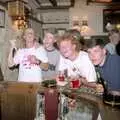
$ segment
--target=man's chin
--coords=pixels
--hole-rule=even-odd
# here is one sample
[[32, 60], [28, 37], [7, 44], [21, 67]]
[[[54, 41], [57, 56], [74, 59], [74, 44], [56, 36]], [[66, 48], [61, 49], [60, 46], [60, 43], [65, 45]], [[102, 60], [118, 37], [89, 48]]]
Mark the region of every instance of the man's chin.
[[94, 61], [91, 62], [95, 65], [99, 65], [99, 63]]
[[67, 59], [68, 59], [68, 56], [66, 56], [62, 55]]
[[61, 54], [66, 58], [68, 58], [68, 55], [65, 54]]
[[95, 66], [100, 64], [97, 63], [93, 63]]

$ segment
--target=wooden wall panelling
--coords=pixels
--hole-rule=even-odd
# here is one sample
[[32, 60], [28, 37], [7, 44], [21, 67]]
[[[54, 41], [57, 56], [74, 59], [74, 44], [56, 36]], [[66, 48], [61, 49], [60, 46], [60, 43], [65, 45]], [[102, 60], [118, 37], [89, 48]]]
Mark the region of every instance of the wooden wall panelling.
[[3, 84], [3, 88], [1, 94], [1, 120], [34, 120], [36, 111], [36, 90], [37, 90], [39, 85], [38, 84], [34, 84], [18, 83], [5, 83], [7, 84]]

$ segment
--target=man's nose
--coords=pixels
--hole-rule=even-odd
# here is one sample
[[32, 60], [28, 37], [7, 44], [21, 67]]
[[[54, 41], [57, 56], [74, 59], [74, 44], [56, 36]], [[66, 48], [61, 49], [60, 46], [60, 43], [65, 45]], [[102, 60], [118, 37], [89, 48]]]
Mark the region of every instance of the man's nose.
[[90, 58], [94, 58], [95, 56], [95, 54], [90, 54]]
[[64, 52], [66, 51], [65, 48], [62, 48], [61, 51]]

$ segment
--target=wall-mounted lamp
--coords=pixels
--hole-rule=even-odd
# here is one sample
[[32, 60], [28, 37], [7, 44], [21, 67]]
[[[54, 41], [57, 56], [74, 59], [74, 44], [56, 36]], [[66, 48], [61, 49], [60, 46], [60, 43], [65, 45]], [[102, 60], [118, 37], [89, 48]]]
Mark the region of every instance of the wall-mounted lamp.
[[85, 15], [81, 20], [78, 16], [74, 16], [72, 20], [72, 29], [76, 29], [82, 33], [85, 32], [87, 32], [88, 28], [88, 19]]
[[27, 28], [27, 22], [25, 18], [26, 17], [18, 17], [15, 19], [13, 19], [13, 24], [16, 28], [20, 30], [21, 29]]
[[14, 26], [15, 24], [17, 29], [22, 29], [28, 26], [27, 25], [25, 14], [25, 3], [26, 5], [25, 1], [21, 0], [13, 0], [15, 1], [12, 0], [10, 1], [8, 1], [8, 12], [9, 16], [11, 16], [13, 23]]
[[88, 21], [86, 20], [82, 20], [82, 26], [88, 26]]
[[88, 22], [87, 18], [85, 19], [83, 19], [81, 25], [81, 34], [83, 34], [87, 33], [89, 28], [88, 27]]

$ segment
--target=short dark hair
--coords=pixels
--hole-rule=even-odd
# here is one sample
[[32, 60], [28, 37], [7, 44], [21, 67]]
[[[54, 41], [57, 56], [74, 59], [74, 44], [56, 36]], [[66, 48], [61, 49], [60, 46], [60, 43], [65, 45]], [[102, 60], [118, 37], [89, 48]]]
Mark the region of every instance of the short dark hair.
[[92, 38], [86, 41], [86, 46], [87, 48], [91, 48], [97, 46], [101, 46], [99, 47], [104, 48], [105, 44], [104, 40], [102, 39], [96, 39]]

